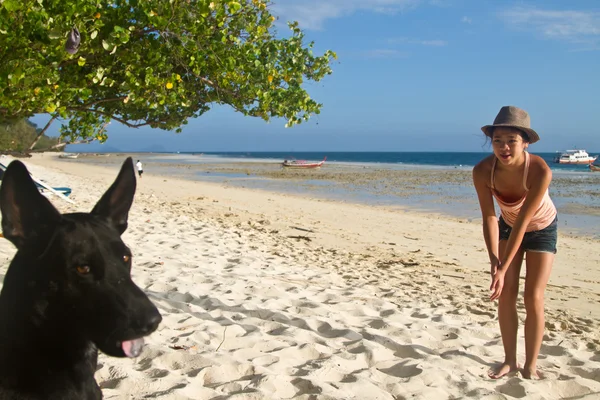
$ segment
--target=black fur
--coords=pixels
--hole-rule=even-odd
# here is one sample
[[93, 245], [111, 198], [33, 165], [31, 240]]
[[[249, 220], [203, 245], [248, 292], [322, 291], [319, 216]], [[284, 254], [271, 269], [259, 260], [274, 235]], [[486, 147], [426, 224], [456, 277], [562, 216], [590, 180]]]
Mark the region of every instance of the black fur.
[[136, 180], [132, 161], [129, 157], [124, 163], [117, 178], [90, 213], [60, 214], [45, 197], [39, 193], [25, 166], [20, 161], [13, 161], [5, 172], [0, 189], [0, 202], [3, 235], [19, 249], [7, 270], [0, 298], [0, 399], [53, 399], [68, 400], [102, 399], [102, 393], [94, 378], [97, 364], [98, 349], [111, 356], [126, 357], [121, 343], [148, 335], [158, 327], [161, 317], [157, 309], [143, 292], [131, 281], [131, 253], [120, 237], [127, 227], [128, 212], [132, 204], [136, 186]]

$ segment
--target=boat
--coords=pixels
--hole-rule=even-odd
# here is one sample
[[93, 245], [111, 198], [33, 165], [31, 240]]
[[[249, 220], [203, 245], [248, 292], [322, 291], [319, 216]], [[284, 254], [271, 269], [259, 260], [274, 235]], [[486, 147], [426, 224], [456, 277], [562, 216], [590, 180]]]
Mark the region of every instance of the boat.
[[567, 150], [557, 155], [554, 160], [555, 163], [566, 164], [591, 164], [596, 160], [598, 156], [590, 156], [585, 150], [581, 149], [575, 150]]
[[42, 194], [47, 197], [54, 192], [60, 193], [61, 194], [66, 197], [67, 197], [71, 194], [72, 190], [71, 188], [67, 187], [52, 187], [52, 191], [47, 187], [45, 187], [36, 182], [35, 181], [36, 186], [40, 192]]
[[590, 163], [589, 165], [589, 169], [592, 171], [596, 172], [600, 172], [600, 166], [596, 165]]
[[59, 158], [72, 159], [77, 159], [79, 155], [78, 153], [64, 153], [60, 155], [59, 154]]
[[[30, 175], [36, 186], [42, 195], [48, 197], [52, 195], [55, 195], [70, 203], [75, 203], [67, 197], [72, 193], [72, 189], [68, 187], [52, 187], [48, 185], [39, 179], [35, 177], [30, 173]], [[7, 168], [4, 164], [0, 163], [0, 183]]]
[[284, 168], [297, 169], [317, 169], [321, 167], [325, 162], [327, 157], [324, 157], [323, 161], [317, 162], [311, 162], [304, 160], [286, 160], [281, 164]]

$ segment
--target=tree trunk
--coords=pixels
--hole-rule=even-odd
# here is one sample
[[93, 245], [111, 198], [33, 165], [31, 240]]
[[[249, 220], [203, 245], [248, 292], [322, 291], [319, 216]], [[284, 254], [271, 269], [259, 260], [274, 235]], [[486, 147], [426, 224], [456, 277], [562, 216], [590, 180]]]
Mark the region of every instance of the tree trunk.
[[33, 150], [35, 146], [46, 131], [52, 123], [56, 118], [57, 117], [52, 117], [45, 126], [38, 134], [31, 145], [30, 144], [29, 150]]

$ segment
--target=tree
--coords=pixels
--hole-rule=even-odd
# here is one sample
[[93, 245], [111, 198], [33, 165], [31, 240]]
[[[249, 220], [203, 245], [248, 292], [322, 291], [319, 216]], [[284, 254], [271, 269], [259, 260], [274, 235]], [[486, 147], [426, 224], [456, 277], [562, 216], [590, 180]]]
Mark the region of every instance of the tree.
[[[317, 57], [312, 53], [313, 43], [304, 44], [304, 34], [295, 23], [287, 23], [292, 33], [287, 37], [279, 37], [273, 26], [275, 18], [269, 11], [269, 3], [261, 0], [0, 0], [0, 122], [30, 117], [35, 114], [48, 113], [52, 121], [58, 118], [68, 121], [61, 127], [61, 137], [70, 142], [96, 140], [103, 142], [107, 138], [104, 128], [111, 119], [130, 127], [149, 126], [179, 132], [188, 119], [201, 116], [214, 104], [225, 104], [244, 114], [269, 120], [278, 117], [286, 118], [288, 127], [297, 124], [320, 112], [322, 106], [310, 97], [302, 85], [309, 81], [318, 81], [332, 72], [330, 63], [337, 56], [330, 50]], [[80, 39], [80, 44], [72, 43], [75, 33]]]
[[42, 131], [35, 124], [25, 119], [21, 119], [9, 124], [0, 124], [0, 153], [4, 152], [13, 153], [21, 153], [26, 152], [37, 137], [40, 136], [40, 137], [36, 144], [35, 148], [46, 149], [54, 147], [58, 145], [58, 138], [53, 138], [38, 134]]

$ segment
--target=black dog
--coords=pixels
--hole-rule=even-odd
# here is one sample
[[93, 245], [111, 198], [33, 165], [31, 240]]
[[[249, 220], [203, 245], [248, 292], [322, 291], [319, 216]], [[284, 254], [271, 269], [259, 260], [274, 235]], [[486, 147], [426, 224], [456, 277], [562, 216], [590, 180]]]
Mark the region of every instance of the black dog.
[[143, 292], [131, 280], [131, 252], [119, 237], [127, 228], [128, 213], [132, 204], [136, 186], [136, 179], [132, 161], [129, 157], [124, 163], [117, 178], [90, 213], [60, 214], [45, 197], [40, 194], [24, 165], [18, 161], [13, 161], [5, 172], [0, 190], [3, 235], [19, 249], [7, 270], [0, 298], [0, 399], [78, 399], [102, 399], [102, 393], [94, 378], [97, 365], [98, 349], [108, 355], [118, 357], [137, 357], [142, 350], [143, 337], [155, 331], [162, 319], [157, 309]]

